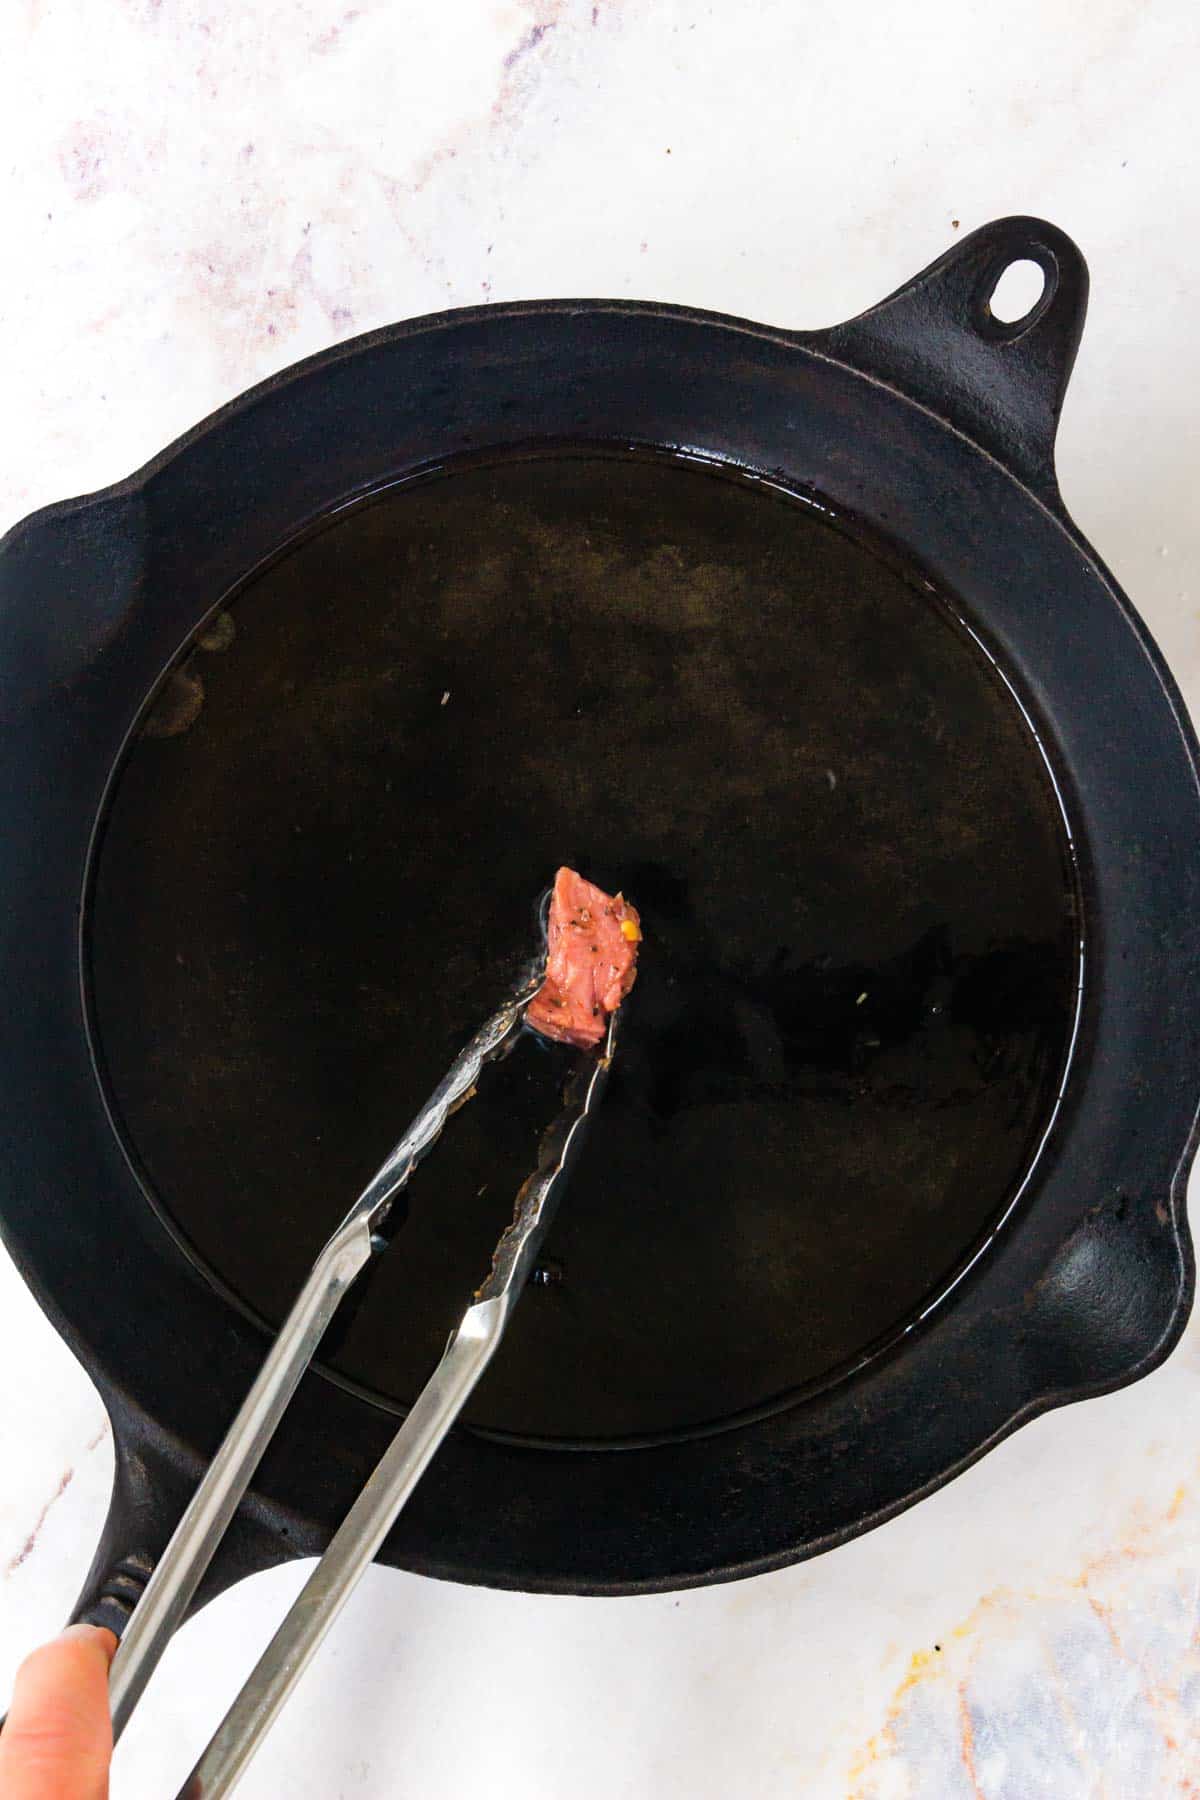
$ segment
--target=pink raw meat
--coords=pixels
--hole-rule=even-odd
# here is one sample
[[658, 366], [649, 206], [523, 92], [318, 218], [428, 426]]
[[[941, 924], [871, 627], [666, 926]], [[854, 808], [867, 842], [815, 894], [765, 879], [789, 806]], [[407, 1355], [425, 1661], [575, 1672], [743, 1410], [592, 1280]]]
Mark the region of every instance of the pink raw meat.
[[634, 983], [641, 932], [638, 911], [620, 895], [613, 897], [564, 866], [556, 875], [548, 922], [548, 956], [544, 982], [527, 1009], [527, 1022], [543, 1036], [583, 1048], [595, 1048], [606, 1034], [608, 1016], [615, 1012]]

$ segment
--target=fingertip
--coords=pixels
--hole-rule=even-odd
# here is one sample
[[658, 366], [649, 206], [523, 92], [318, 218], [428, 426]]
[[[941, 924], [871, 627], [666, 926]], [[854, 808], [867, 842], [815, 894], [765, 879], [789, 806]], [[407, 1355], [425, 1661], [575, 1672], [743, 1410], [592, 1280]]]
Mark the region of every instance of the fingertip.
[[0, 1741], [0, 1792], [6, 1800], [58, 1800], [67, 1795], [92, 1800], [107, 1793], [107, 1772], [112, 1743], [108, 1696], [108, 1671], [116, 1640], [105, 1628], [83, 1625], [71, 1627], [25, 1659], [17, 1673], [11, 1705]]
[[111, 1663], [118, 1644], [118, 1639], [112, 1629], [82, 1622], [67, 1627], [61, 1634], [57, 1642], [77, 1642], [92, 1645], [101, 1650], [107, 1663]]

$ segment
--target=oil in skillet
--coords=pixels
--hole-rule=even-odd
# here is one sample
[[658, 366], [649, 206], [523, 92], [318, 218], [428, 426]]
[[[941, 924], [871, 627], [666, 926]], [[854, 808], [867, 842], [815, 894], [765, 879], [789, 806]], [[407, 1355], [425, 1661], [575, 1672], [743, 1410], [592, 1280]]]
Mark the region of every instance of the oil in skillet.
[[[1078, 931], [1063, 824], [1049, 778], [1014, 699], [945, 603], [879, 545], [800, 500], [665, 457], [580, 450], [461, 464], [338, 516], [251, 580], [233, 601], [234, 643], [203, 661], [204, 705], [185, 731], [134, 746], [108, 820], [90, 923], [96, 1024], [117, 1109], [162, 1207], [203, 1264], [266, 1320], [279, 1320], [328, 1225], [428, 1091], [530, 941], [529, 893], [563, 861], [637, 900], [648, 941], [603, 1113], [549, 1246], [566, 1276], [533, 1294], [473, 1406], [479, 1426], [568, 1443], [688, 1430], [830, 1379], [916, 1316], [991, 1227], [1026, 1170], [1059, 1083], [1071, 1017]], [[504, 1064], [415, 1179], [409, 1220], [327, 1348], [336, 1372], [394, 1404], [418, 1391], [526, 1173], [570, 1054], [549, 1048]]]

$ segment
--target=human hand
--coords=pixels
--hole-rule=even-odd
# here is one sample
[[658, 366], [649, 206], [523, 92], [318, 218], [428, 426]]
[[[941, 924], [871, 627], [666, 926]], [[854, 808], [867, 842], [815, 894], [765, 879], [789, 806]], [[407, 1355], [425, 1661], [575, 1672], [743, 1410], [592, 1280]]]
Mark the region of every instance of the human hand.
[[4, 1800], [108, 1800], [112, 1741], [108, 1694], [108, 1668], [118, 1643], [112, 1631], [88, 1625], [76, 1625], [29, 1656], [18, 1671], [11, 1707], [0, 1738], [0, 1797]]

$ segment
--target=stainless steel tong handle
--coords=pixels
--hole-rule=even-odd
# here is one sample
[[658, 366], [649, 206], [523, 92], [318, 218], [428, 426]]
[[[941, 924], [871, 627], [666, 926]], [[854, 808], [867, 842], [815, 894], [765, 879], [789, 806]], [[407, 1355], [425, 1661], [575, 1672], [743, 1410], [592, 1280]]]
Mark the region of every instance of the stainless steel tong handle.
[[180, 1792], [181, 1800], [212, 1800], [229, 1793], [238, 1781], [411, 1494], [498, 1347], [504, 1328], [504, 1302], [495, 1300], [470, 1307], [436, 1369], [196, 1765]]
[[610, 1020], [606, 1047], [569, 1089], [566, 1109], [543, 1139], [538, 1167], [518, 1197], [514, 1217], [498, 1243], [490, 1273], [450, 1340], [443, 1357], [184, 1785], [177, 1800], [216, 1800], [231, 1792], [380, 1546], [496, 1351], [530, 1274], [610, 1067], [616, 1039], [616, 1017]]
[[471, 1095], [485, 1064], [504, 1054], [516, 1040], [536, 982], [528, 981], [494, 1013], [462, 1052], [322, 1250], [250, 1390], [163, 1553], [123, 1633], [110, 1673], [110, 1701], [114, 1741], [120, 1736], [170, 1640], [184, 1618], [202, 1578], [340, 1302], [382, 1241], [375, 1235], [420, 1160], [434, 1144], [452, 1113]]
[[114, 1742], [120, 1736], [172, 1636], [182, 1622], [198, 1586], [321, 1339], [344, 1294], [372, 1256], [371, 1229], [365, 1218], [349, 1217], [323, 1249], [257, 1377], [159, 1561], [122, 1636], [110, 1672], [109, 1690]]

